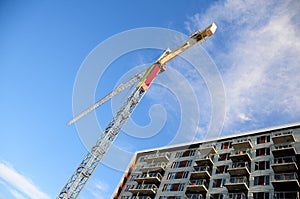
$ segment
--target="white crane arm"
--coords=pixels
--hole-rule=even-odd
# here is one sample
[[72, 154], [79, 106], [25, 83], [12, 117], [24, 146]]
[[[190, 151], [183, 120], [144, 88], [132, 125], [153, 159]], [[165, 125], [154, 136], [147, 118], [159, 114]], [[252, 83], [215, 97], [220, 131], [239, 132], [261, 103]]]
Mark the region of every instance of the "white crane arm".
[[131, 85], [137, 81], [141, 79], [145, 72], [146, 71], [142, 71], [142, 72], [137, 74], [125, 83], [120, 84], [115, 90], [108, 94], [104, 97], [98, 101], [94, 104], [87, 108], [87, 109], [80, 113], [67, 123], [68, 126], [74, 123], [84, 116], [86, 115], [97, 108], [98, 107], [110, 99], [124, 90]]
[[190, 37], [190, 39], [180, 46], [174, 50], [170, 52], [169, 52], [164, 56], [160, 58], [157, 62], [158, 63], [162, 65], [164, 65], [172, 59], [174, 58], [183, 52], [188, 49], [193, 45], [202, 43], [208, 37], [212, 36], [215, 32], [217, 28], [217, 27], [214, 22], [212, 24], [202, 31], [197, 31], [193, 33]]

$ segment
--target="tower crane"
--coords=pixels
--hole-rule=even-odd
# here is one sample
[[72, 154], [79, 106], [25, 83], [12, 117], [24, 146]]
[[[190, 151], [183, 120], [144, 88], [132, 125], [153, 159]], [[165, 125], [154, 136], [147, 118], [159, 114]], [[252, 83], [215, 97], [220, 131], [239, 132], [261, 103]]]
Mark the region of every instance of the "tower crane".
[[172, 51], [168, 49], [162, 54], [156, 62], [140, 73], [135, 76], [125, 83], [120, 85], [113, 91], [79, 114], [66, 124], [70, 125], [78, 120], [111, 98], [127, 88], [129, 86], [138, 81], [133, 91], [126, 100], [119, 110], [114, 115], [105, 129], [99, 137], [96, 142], [86, 155], [58, 195], [56, 199], [76, 199], [85, 186], [99, 164], [131, 115], [147, 91], [151, 84], [158, 74], [164, 72], [166, 69], [166, 63], [194, 45], [202, 43], [206, 38], [212, 36], [218, 27], [213, 23], [203, 30], [194, 32], [187, 41]]

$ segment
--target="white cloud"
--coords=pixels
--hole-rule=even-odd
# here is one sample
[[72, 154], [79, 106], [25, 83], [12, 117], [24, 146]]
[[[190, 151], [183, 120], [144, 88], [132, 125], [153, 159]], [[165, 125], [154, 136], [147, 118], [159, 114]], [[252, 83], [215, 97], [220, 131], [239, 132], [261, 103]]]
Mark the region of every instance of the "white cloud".
[[10, 185], [11, 189], [9, 191], [17, 198], [22, 199], [25, 197], [21, 194], [24, 194], [33, 199], [49, 199], [51, 198], [41, 191], [40, 191], [38, 187], [32, 183], [30, 179], [19, 173], [11, 166], [8, 163], [4, 162], [0, 162], [0, 179], [2, 179], [5, 183]]
[[[3, 181], [1, 179], [0, 181], [0, 185], [1, 185], [13, 196], [15, 197], [13, 198], [20, 199], [25, 199], [25, 198], [21, 193], [16, 190], [12, 188], [7, 184]], [[0, 195], [0, 198], [4, 198], [4, 196]]]
[[222, 73], [227, 96], [226, 103], [227, 114], [225, 128], [230, 129], [233, 125], [248, 122], [259, 126], [259, 123], [263, 124], [272, 117], [281, 118], [277, 121], [273, 121], [272, 125], [277, 123], [279, 124], [299, 120], [300, 116], [300, 64], [300, 37], [298, 33], [300, 29], [299, 23], [300, 19], [300, 1], [237, 1], [226, 0], [228, 1], [218, 1], [205, 12], [206, 13], [193, 15], [186, 24], [188, 30], [200, 29], [213, 21], [217, 23], [218, 29], [215, 35], [204, 43], [205, 47], [210, 53]]
[[103, 181], [97, 180], [93, 180], [90, 186], [89, 187], [88, 191], [94, 196], [94, 198], [100, 199], [104, 199], [107, 198], [107, 193], [105, 192], [108, 192], [110, 188], [108, 184], [104, 183]]
[[25, 199], [25, 198], [22, 194], [17, 191], [13, 189], [10, 190], [11, 194], [16, 198], [14, 199]]

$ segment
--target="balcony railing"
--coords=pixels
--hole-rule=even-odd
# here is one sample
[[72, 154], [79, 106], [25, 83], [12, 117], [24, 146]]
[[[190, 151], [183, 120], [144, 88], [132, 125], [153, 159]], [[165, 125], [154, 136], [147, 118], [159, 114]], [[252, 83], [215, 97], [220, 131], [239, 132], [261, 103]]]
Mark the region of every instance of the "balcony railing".
[[280, 164], [291, 163], [295, 163], [296, 161], [296, 160], [295, 156], [285, 156], [287, 157], [282, 157], [274, 158], [273, 163], [274, 164]]
[[273, 186], [276, 192], [277, 191], [296, 191], [300, 189], [300, 185], [298, 179], [297, 173], [295, 172], [292, 172], [288, 173], [279, 173], [274, 175], [274, 180], [271, 181]]
[[210, 173], [211, 175], [211, 170], [209, 166], [196, 166], [195, 168], [194, 166], [194, 171], [199, 172], [206, 171]]
[[295, 139], [292, 131], [286, 131], [288, 132], [283, 132], [275, 134], [272, 138], [274, 144], [277, 144], [290, 142], [294, 142], [296, 141]]
[[233, 184], [237, 184], [244, 183], [248, 186], [248, 179], [247, 178], [243, 176], [244, 177], [231, 177], [229, 182]]
[[161, 153], [151, 154], [145, 157], [145, 161], [148, 162], [168, 162], [170, 157], [170, 154], [167, 152], [163, 153]]
[[187, 199], [205, 199], [205, 197], [201, 194], [186, 194]]
[[249, 169], [250, 166], [249, 166], [248, 162], [235, 162], [233, 163], [231, 168], [241, 168], [245, 167]]
[[214, 164], [212, 159], [213, 159], [214, 156], [212, 155], [199, 155], [197, 156], [195, 161], [198, 166], [213, 166], [213, 164]]
[[231, 167], [232, 168], [228, 168], [228, 171], [231, 176], [240, 176], [244, 175], [243, 176], [247, 175], [247, 177], [250, 173], [250, 164], [247, 163], [249, 162], [233, 162], [233, 163]]
[[292, 173], [285, 173], [275, 174], [274, 179], [277, 181], [281, 181], [294, 180], [298, 180], [298, 177], [296, 173], [294, 172]]
[[138, 194], [140, 193], [144, 195], [151, 195], [156, 194], [158, 187], [154, 184], [139, 184], [134, 187], [129, 189], [129, 191], [133, 194]]
[[191, 179], [197, 179], [202, 178], [209, 179], [211, 177], [212, 171], [211, 167], [207, 166], [195, 166], [194, 169], [191, 174]]
[[141, 166], [140, 170], [143, 172], [151, 172], [163, 170], [165, 169], [166, 165], [164, 162], [161, 162], [157, 163], [152, 163]]
[[249, 161], [247, 162], [251, 161], [251, 157], [252, 158], [250, 151], [251, 152], [250, 150], [235, 150], [231, 152], [230, 157], [233, 160], [231, 161], [236, 161], [234, 162], [239, 161], [237, 162], [245, 161]]
[[228, 196], [229, 199], [246, 199], [247, 198], [245, 194], [246, 193], [229, 193]]
[[271, 165], [275, 173], [283, 173], [290, 172], [298, 170], [297, 161], [295, 157], [296, 156], [286, 156], [284, 157], [273, 158], [275, 159], [272, 161], [272, 165]]
[[134, 180], [137, 181], [139, 183], [144, 182], [142, 181], [149, 183], [154, 182], [152, 183], [157, 183], [161, 181], [162, 179], [162, 175], [159, 173], [145, 173], [138, 175], [136, 179]]
[[191, 180], [189, 181], [189, 185], [203, 185], [207, 186], [208, 184], [208, 183], [205, 179], [201, 179], [199, 180]]
[[272, 152], [274, 157], [292, 156], [293, 156], [297, 155], [296, 154], [295, 146], [294, 143], [286, 143], [284, 144], [277, 144], [273, 146], [272, 147]]
[[154, 184], [139, 184], [134, 188], [137, 189], [157, 189], [157, 186]]
[[198, 180], [190, 180], [188, 186], [187, 184], [186, 193], [205, 193], [209, 190], [207, 190], [209, 183], [210, 182], [205, 180], [205, 179], [202, 179]]
[[274, 199], [299, 199], [299, 192], [293, 191], [287, 192], [289, 191], [284, 191], [282, 192], [275, 192], [274, 195]]
[[241, 155], [248, 154], [249, 155], [250, 150], [235, 150], [231, 152], [231, 155]]
[[272, 147], [273, 150], [277, 150], [290, 148], [294, 147], [294, 144], [290, 143], [286, 143], [284, 144], [277, 144]]
[[157, 178], [161, 180], [162, 179], [162, 175], [159, 173], [144, 173], [140, 175], [136, 178]]

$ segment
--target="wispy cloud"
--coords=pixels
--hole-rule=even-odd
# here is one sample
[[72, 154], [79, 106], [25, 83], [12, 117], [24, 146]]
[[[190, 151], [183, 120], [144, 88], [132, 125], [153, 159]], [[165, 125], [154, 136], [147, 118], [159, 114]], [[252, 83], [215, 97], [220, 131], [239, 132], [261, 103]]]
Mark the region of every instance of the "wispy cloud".
[[5, 187], [9, 187], [9, 192], [16, 198], [21, 199], [25, 199], [24, 195], [26, 195], [30, 198], [35, 199], [49, 199], [51, 198], [41, 191], [33, 182], [25, 176], [16, 171], [9, 163], [5, 162], [0, 162], [0, 179], [4, 180], [3, 181], [2, 184], [8, 185]]
[[13, 189], [10, 189], [11, 194], [16, 198], [14, 199], [25, 199], [25, 198], [22, 194], [17, 191]]
[[107, 192], [108, 192], [110, 188], [109, 185], [102, 181], [98, 180], [94, 180], [91, 182], [91, 186], [89, 186], [88, 190], [94, 198], [99, 199], [103, 199], [107, 198]]
[[227, 113], [225, 125], [225, 130], [232, 129], [235, 125], [248, 124], [260, 127], [264, 124], [273, 125], [299, 120], [300, 116], [300, 83], [299, 79], [300, 75], [300, 37], [298, 33], [300, 30], [300, 16], [299, 12], [300, 6], [300, 2], [296, 1], [237, 1], [229, 1], [218, 1], [203, 14], [197, 14], [191, 17], [186, 23], [186, 28], [191, 31], [197, 28], [202, 28], [213, 21], [217, 23], [218, 29], [213, 39], [209, 40], [204, 44], [206, 48], [210, 53], [220, 70], [223, 76], [227, 96], [226, 103], [226, 109]]
[[[25, 198], [21, 193], [14, 189], [4, 182], [5, 181], [0, 180], [0, 185], [4, 187], [14, 198], [19, 199], [25, 199]], [[0, 195], [0, 198], [4, 198], [4, 196]]]

